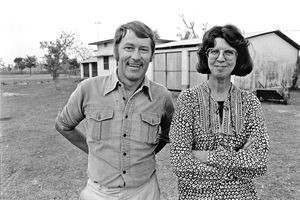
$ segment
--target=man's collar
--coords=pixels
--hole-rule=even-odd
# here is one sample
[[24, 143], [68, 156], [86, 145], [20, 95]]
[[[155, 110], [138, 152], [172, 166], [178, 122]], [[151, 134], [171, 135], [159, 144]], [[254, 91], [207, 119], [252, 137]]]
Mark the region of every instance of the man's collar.
[[113, 71], [111, 75], [110, 74], [109, 79], [107, 83], [104, 91], [104, 95], [106, 95], [115, 89], [116, 87], [119, 83], [118, 77], [117, 76], [116, 71], [117, 70]]
[[[109, 78], [108, 82], [104, 91], [104, 95], [106, 95], [111, 92], [121, 83], [118, 78], [117, 75], [117, 70], [113, 71]], [[143, 90], [145, 87], [145, 90], [147, 93], [151, 101], [153, 100], [150, 85], [150, 81], [146, 75], [143, 81], [138, 89], [139, 90]]]
[[145, 76], [145, 77], [141, 86], [142, 89], [145, 88], [147, 93], [148, 93], [148, 95], [151, 101], [153, 100], [150, 86], [150, 81], [146, 75]]

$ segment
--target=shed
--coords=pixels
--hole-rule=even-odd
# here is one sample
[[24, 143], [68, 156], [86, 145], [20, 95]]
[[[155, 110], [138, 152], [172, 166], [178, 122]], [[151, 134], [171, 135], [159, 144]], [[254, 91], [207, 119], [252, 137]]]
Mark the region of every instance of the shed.
[[293, 77], [296, 73], [297, 65], [299, 65], [299, 54], [300, 46], [294, 41], [279, 30], [267, 32], [251, 35], [246, 35], [246, 38], [249, 40], [251, 44], [249, 48], [253, 61], [254, 65], [254, 69], [250, 74], [245, 77], [240, 78], [238, 77], [234, 77], [233, 80], [235, 84], [242, 88], [252, 90], [256, 88], [265, 87], [263, 88], [281, 87], [290, 88], [292, 85], [292, 81]]
[[[299, 64], [299, 52], [300, 48], [298, 44], [280, 31], [276, 30], [277, 31], [264, 32], [262, 33], [245, 36], [250, 42], [249, 50], [253, 60], [254, 68], [252, 72], [245, 77], [232, 76], [232, 81], [241, 88], [249, 90], [253, 90], [259, 87], [264, 87], [268, 88], [273, 87], [281, 87], [283, 86], [289, 88], [292, 84], [293, 77]], [[180, 90], [191, 87], [204, 81], [207, 80], [207, 75], [199, 74], [196, 70], [196, 66], [198, 62], [197, 52], [200, 41], [199, 39], [192, 39], [166, 43], [156, 47], [155, 57], [153, 67], [153, 80], [164, 85], [171, 90]]]
[[198, 47], [200, 43], [200, 39], [191, 39], [189, 40], [184, 40], [172, 42], [167, 43], [156, 46], [155, 56], [153, 64], [153, 80], [166, 86], [170, 90], [179, 91], [193, 86], [208, 79], [207, 78], [207, 75], [199, 74], [196, 70], [196, 66], [198, 62], [197, 53]]

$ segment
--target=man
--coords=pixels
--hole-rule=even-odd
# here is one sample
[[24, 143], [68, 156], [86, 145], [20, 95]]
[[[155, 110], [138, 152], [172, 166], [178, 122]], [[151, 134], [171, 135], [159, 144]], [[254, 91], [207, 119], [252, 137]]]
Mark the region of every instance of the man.
[[[120, 26], [116, 31], [114, 41], [114, 53], [117, 63], [117, 70], [110, 75], [91, 78], [80, 83], [69, 99], [66, 105], [58, 116], [56, 122], [56, 129], [73, 144], [88, 154], [88, 180], [87, 185], [81, 193], [80, 198], [86, 200], [98, 199], [103, 200], [117, 199], [140, 200], [154, 200], [159, 199], [159, 189], [156, 174], [156, 167], [155, 154], [159, 152], [169, 140], [168, 133], [174, 109], [170, 92], [164, 87], [149, 80], [145, 74], [153, 57], [155, 48], [155, 38], [151, 29], [140, 21], [134, 21]], [[83, 119], [87, 120], [87, 131], [86, 135], [75, 128]]]

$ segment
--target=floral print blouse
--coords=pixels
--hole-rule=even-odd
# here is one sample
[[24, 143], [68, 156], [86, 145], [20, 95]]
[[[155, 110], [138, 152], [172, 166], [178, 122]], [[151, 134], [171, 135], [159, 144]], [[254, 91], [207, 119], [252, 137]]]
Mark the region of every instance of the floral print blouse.
[[[255, 95], [247, 91], [241, 90], [232, 84], [229, 94], [223, 105], [222, 119], [220, 119], [218, 104], [211, 96], [207, 82], [186, 90], [180, 94], [177, 100], [177, 107], [173, 119], [170, 132], [171, 146], [171, 162], [174, 172], [178, 178], [179, 199], [205, 199], [209, 200], [222, 199], [257, 199], [253, 178], [263, 175], [267, 170], [266, 161], [269, 149], [269, 139], [265, 125], [260, 102]], [[208, 158], [207, 162], [201, 162], [192, 156], [192, 150], [208, 151]], [[255, 140], [248, 149], [243, 149], [243, 146], [249, 138]]]

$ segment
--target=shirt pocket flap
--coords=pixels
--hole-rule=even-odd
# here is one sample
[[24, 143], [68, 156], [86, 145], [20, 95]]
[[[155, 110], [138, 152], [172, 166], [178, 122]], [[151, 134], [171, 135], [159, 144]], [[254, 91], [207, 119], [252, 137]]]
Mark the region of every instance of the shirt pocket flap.
[[149, 113], [141, 113], [141, 117], [142, 121], [146, 122], [147, 123], [154, 126], [160, 124], [160, 117], [157, 115]]
[[114, 113], [113, 110], [102, 110], [100, 111], [95, 111], [90, 113], [89, 116], [92, 119], [96, 121], [100, 121], [98, 122], [106, 120], [113, 118]]

